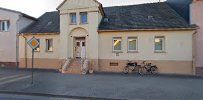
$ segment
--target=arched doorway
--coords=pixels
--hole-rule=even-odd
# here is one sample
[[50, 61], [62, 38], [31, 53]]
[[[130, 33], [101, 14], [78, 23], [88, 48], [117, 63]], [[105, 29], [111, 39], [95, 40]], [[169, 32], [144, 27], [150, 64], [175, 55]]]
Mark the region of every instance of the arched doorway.
[[86, 46], [87, 42], [87, 39], [88, 33], [85, 29], [81, 28], [76, 28], [72, 30], [70, 34], [73, 39], [72, 38], [73, 42], [72, 41], [73, 45], [73, 57], [76, 58], [87, 58], [87, 44]]

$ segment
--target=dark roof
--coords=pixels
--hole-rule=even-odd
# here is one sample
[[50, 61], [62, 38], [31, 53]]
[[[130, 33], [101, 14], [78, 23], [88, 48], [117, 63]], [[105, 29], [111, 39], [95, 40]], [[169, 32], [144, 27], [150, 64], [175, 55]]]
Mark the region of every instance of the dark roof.
[[18, 11], [5, 8], [0, 7], [0, 10], [3, 10], [15, 13], [18, 13], [22, 15], [22, 16], [32, 20], [36, 20], [37, 19], [33, 17], [24, 13]]
[[40, 17], [39, 17], [37, 21], [30, 25], [28, 27], [21, 31], [21, 33], [59, 33], [60, 31], [60, 21], [59, 12], [57, 11], [53, 11], [55, 12], [47, 12]]
[[191, 4], [193, 0], [167, 0], [166, 2], [179, 14], [189, 23], [190, 19], [190, 4]]
[[159, 29], [186, 28], [190, 28], [194, 26], [191, 26], [174, 10], [165, 2], [161, 2], [163, 3], [153, 3], [137, 5], [122, 6], [108, 7], [104, 8], [104, 9], [106, 17], [105, 19], [104, 17], [99, 26], [99, 30], [120, 30], [147, 29]]
[[[136, 5], [121, 6], [111, 7], [104, 7], [105, 15], [100, 24], [98, 29], [99, 31], [106, 30], [129, 30], [144, 29], [142, 30], [149, 29], [166, 29], [171, 28], [169, 29], [186, 28], [193, 28], [196, 26], [192, 26], [187, 23], [178, 13], [170, 7], [169, 7], [167, 3], [163, 2], [164, 3], [155, 3]], [[58, 10], [53, 12], [48, 12], [39, 17], [38, 20], [20, 32], [22, 33], [59, 33], [60, 31], [60, 19]]]

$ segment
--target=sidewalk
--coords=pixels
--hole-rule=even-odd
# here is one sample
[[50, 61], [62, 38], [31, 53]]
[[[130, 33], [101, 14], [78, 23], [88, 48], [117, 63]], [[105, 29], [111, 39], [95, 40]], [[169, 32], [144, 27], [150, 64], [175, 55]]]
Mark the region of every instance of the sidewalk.
[[[201, 78], [190, 77], [162, 76], [161, 75], [155, 76], [146, 76], [132, 75], [114, 74], [100, 73], [92, 75], [80, 75], [62, 74], [52, 71], [34, 71], [34, 83], [35, 84], [31, 85], [31, 78], [21, 79], [23, 80], [13, 82], [8, 84], [0, 85], [0, 91], [3, 92], [7, 91], [8, 92], [18, 93], [33, 94], [33, 93], [37, 94], [57, 96], [78, 97], [91, 97], [99, 99], [105, 99], [103, 98], [112, 99], [131, 99], [144, 100], [148, 99], [153, 100], [203, 100], [203, 87], [202, 89], [203, 79]], [[20, 70], [20, 72], [16, 70], [16, 73], [22, 73], [24, 72], [29, 74], [29, 72], [25, 70], [24, 71]]]

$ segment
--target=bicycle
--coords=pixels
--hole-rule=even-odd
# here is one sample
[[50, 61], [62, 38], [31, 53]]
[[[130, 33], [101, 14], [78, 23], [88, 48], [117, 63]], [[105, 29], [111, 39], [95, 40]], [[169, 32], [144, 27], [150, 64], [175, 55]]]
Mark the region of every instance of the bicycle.
[[143, 61], [142, 65], [143, 64], [143, 66], [141, 66], [140, 70], [139, 68], [139, 74], [141, 75], [149, 73], [150, 74], [157, 74], [158, 72], [158, 67], [156, 65], [152, 65], [152, 63], [146, 63], [146, 61]]

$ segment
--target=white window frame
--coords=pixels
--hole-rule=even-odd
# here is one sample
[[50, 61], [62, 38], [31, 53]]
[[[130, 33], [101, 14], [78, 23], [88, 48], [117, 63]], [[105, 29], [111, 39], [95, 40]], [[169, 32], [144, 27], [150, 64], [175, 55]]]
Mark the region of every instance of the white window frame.
[[[154, 39], [154, 52], [156, 53], [160, 53], [165, 52], [165, 46], [166, 40], [165, 36], [155, 36]], [[162, 44], [162, 50], [156, 50], [156, 39], [161, 39], [163, 43]]]
[[[69, 14], [70, 20], [70, 24], [72, 25], [76, 25], [77, 23], [77, 13], [74, 12]], [[72, 15], [74, 14], [76, 18], [75, 17], [76, 21], [74, 24], [72, 21]]]
[[[80, 24], [88, 24], [88, 13], [86, 12], [81, 12], [79, 13], [80, 17]], [[82, 15], [81, 17], [82, 13], [86, 13], [87, 20], [86, 18], [87, 22], [85, 23], [83, 23], [82, 20]]]
[[[8, 20], [0, 20], [0, 31], [5, 32], [9, 31], [10, 25], [10, 21]], [[4, 22], [4, 26], [3, 24]], [[3, 29], [4, 29], [4, 30], [3, 31]]]
[[[46, 47], [46, 52], [53, 52], [53, 39], [49, 39], [45, 39]], [[51, 40], [52, 44], [51, 47], [52, 45], [52, 50], [49, 50], [48, 46], [49, 44], [48, 40], [49, 42]]]
[[[112, 41], [113, 39], [112, 44], [112, 48], [113, 52], [122, 52], [122, 37], [113, 37]], [[118, 40], [119, 38], [121, 41], [121, 50], [115, 50], [114, 47], [114, 40]]]
[[[128, 52], [138, 52], [138, 37], [128, 37], [127, 40], [127, 48]], [[132, 39], [136, 40], [136, 50], [130, 50], [130, 44], [129, 46], [130, 42], [129, 44], [130, 41], [128, 40]]]

